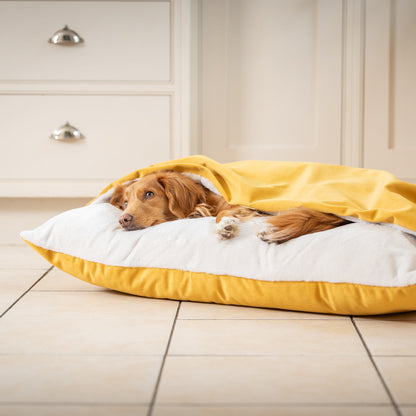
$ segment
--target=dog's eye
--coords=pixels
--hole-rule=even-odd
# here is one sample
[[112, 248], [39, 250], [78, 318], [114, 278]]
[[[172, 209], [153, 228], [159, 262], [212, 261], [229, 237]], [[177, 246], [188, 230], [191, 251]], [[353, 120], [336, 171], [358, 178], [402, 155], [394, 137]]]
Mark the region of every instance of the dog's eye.
[[128, 201], [125, 201], [124, 204], [124, 209], [126, 209], [128, 204]]
[[155, 196], [153, 192], [152, 191], [148, 191], [144, 194], [144, 198], [146, 199], [150, 199], [154, 197]]

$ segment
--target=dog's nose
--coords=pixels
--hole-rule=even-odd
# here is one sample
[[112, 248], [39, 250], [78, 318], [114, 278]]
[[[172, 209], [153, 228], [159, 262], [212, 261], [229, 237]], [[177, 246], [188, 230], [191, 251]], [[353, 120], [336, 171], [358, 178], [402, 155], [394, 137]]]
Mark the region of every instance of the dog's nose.
[[125, 213], [126, 214], [121, 215], [119, 219], [120, 226], [121, 225], [123, 228], [127, 228], [131, 225], [133, 221], [133, 217], [131, 214]]

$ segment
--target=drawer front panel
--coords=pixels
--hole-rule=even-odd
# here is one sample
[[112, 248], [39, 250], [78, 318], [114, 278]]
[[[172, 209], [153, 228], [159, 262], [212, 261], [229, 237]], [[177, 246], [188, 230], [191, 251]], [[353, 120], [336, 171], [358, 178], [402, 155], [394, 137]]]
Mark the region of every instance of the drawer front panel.
[[[170, 80], [170, 2], [102, 2], [34, 1], [26, 2], [0, 1], [0, 56], [8, 58], [2, 60], [0, 67], [0, 80], [70, 80], [81, 81], [85, 80], [166, 81]], [[69, 46], [57, 45], [48, 42], [49, 38], [66, 25], [76, 32], [84, 39], [84, 43]]]
[[[95, 180], [112, 180], [151, 163], [170, 159], [170, 96], [88, 96], [17, 95], [15, 96], [0, 96], [0, 124], [2, 128], [0, 142], [0, 151], [3, 156], [0, 166], [0, 179], [27, 180], [49, 179], [54, 180], [88, 179]], [[63, 142], [50, 139], [51, 132], [67, 122], [76, 127], [85, 135], [84, 139], [71, 142]]]

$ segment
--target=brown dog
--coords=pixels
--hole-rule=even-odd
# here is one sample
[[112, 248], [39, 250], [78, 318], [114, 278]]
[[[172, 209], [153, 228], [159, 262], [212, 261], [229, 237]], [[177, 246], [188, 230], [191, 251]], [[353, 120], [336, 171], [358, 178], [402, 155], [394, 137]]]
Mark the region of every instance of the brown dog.
[[146, 228], [150, 226], [177, 219], [216, 216], [217, 232], [222, 239], [228, 239], [238, 234], [238, 224], [240, 220], [247, 220], [254, 217], [267, 216], [264, 229], [257, 235], [264, 241], [271, 243], [282, 243], [305, 234], [331, 229], [349, 222], [337, 216], [302, 207], [284, 211], [276, 215], [272, 215], [241, 206], [228, 204], [223, 197], [212, 192], [199, 183], [187, 176], [173, 171], [159, 171], [148, 175], [138, 181], [116, 186], [110, 203], [125, 212], [119, 217], [119, 222], [122, 228], [129, 231]]

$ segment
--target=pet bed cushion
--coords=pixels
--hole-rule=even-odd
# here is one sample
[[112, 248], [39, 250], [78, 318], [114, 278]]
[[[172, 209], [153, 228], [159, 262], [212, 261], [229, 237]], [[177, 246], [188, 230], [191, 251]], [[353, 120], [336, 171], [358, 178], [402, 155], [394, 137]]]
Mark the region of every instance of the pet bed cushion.
[[[363, 315], [410, 311], [416, 308], [416, 186], [403, 182], [386, 172], [312, 163], [250, 161], [221, 164], [200, 155], [150, 166], [132, 173], [111, 184], [88, 206], [65, 212], [53, 218], [34, 230], [20, 233], [24, 240], [55, 266], [87, 282], [119, 291], [142, 296], [329, 313]], [[109, 203], [114, 185], [139, 178], [158, 169], [171, 169], [191, 175], [212, 190], [221, 194], [230, 202], [272, 212], [301, 205], [349, 218], [353, 223], [327, 231], [303, 236], [280, 245], [264, 243], [256, 237], [256, 231], [263, 219], [257, 219], [242, 224], [240, 234], [235, 239], [220, 241], [215, 233], [215, 218], [184, 219], [165, 223], [142, 230], [126, 232], [117, 225], [120, 211]]]

